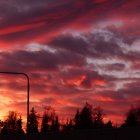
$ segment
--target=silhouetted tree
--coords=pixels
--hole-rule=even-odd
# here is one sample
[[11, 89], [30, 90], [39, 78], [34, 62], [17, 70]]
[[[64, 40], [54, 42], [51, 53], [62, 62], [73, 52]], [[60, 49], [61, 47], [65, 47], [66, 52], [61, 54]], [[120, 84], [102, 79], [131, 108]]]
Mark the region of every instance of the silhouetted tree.
[[49, 125], [49, 119], [50, 119], [48, 114], [45, 112], [44, 113], [41, 125], [41, 133], [43, 133], [49, 131], [50, 126]]
[[137, 113], [137, 125], [140, 126], [140, 107], [138, 107], [137, 110], [136, 115]]
[[58, 118], [58, 116], [54, 116], [56, 117], [52, 118], [51, 131], [59, 131], [60, 124]]
[[75, 120], [75, 129], [79, 129], [80, 127], [80, 114], [79, 109], [78, 109], [75, 115], [74, 122]]
[[1, 129], [1, 133], [2, 135], [6, 135], [9, 134], [8, 127], [7, 123], [5, 121], [3, 124], [3, 128]]
[[99, 107], [97, 107], [93, 109], [92, 106], [93, 105], [91, 105], [87, 103], [86, 103], [84, 107], [82, 109], [80, 113], [78, 109], [77, 112], [76, 112], [74, 120], [75, 124], [75, 129], [88, 129], [97, 128], [101, 128], [105, 127], [104, 125], [103, 118], [104, 114], [102, 109]]
[[99, 107], [95, 107], [97, 108], [94, 108], [93, 118], [94, 120], [93, 127], [96, 128], [100, 128], [104, 127], [103, 118], [103, 110]]
[[74, 125], [72, 119], [69, 120], [68, 119], [66, 123], [63, 127], [63, 131], [70, 131], [74, 129]]
[[123, 125], [122, 123], [122, 127], [133, 127], [140, 126], [140, 107], [136, 108], [132, 108], [128, 111], [125, 122], [124, 123]]
[[1, 130], [2, 130], [4, 126], [4, 122], [0, 120], [0, 132], [1, 134]]
[[16, 127], [17, 117], [17, 113], [12, 111], [10, 112], [9, 113], [8, 117], [6, 121], [7, 121], [8, 128], [9, 130], [8, 129], [9, 133], [16, 133]]
[[21, 115], [20, 117], [17, 121], [16, 127], [18, 135], [19, 134], [24, 134], [24, 132], [22, 128], [22, 120]]
[[71, 118], [68, 122], [67, 126], [69, 131], [73, 130], [73, 126], [74, 127], [72, 119]]
[[35, 109], [33, 108], [32, 108], [29, 115], [29, 119], [28, 132], [31, 133], [38, 133], [38, 121]]
[[105, 125], [105, 128], [113, 128], [112, 121], [108, 121]]
[[15, 134], [20, 133], [18, 134], [23, 134], [24, 132], [22, 128], [22, 122], [21, 115], [18, 119], [18, 116], [16, 112], [12, 111], [10, 112], [9, 113], [9, 114], [7, 118], [4, 123], [4, 125], [1, 131], [1, 134]]
[[92, 111], [92, 106], [90, 104], [86, 103], [86, 105], [85, 105], [80, 113], [80, 129], [89, 129], [93, 128], [93, 124]]
[[127, 126], [136, 126], [137, 124], [136, 111], [135, 109], [131, 109], [127, 116], [127, 118], [125, 122]]

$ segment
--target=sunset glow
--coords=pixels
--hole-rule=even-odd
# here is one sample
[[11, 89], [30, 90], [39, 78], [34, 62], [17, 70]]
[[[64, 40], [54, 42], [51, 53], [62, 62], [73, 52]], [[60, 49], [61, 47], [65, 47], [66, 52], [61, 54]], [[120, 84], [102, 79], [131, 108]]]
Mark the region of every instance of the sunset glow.
[[[35, 107], [37, 111], [41, 114], [45, 106], [52, 106], [56, 111], [62, 120], [73, 117], [77, 108], [81, 108], [87, 101], [94, 106], [100, 106], [104, 111], [106, 115], [105, 120], [111, 120], [115, 123], [121, 123], [127, 110], [132, 106], [136, 106], [140, 104], [140, 18], [140, 0], [135, 0], [131, 1], [127, 0], [120, 1], [114, 0], [60, 0], [59, 2], [56, 0], [0, 0], [0, 71], [9, 71], [24, 72], [28, 74], [30, 78], [31, 89], [30, 94], [31, 100], [30, 105]], [[0, 119], [4, 118], [8, 111], [14, 110], [22, 114], [25, 120], [26, 112], [26, 79], [21, 76], [16, 76], [0, 75]]]

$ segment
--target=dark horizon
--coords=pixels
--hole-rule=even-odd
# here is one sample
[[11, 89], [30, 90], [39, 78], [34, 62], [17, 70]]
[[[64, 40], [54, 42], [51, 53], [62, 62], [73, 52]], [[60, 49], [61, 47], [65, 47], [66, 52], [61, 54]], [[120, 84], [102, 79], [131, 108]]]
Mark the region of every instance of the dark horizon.
[[[139, 128], [140, 126], [140, 119], [139, 121], [140, 115], [140, 106], [134, 108], [134, 107], [129, 108], [125, 114], [126, 114], [124, 119], [122, 123], [121, 124], [117, 124], [115, 123], [111, 120], [106, 121], [105, 118], [107, 115], [103, 108], [99, 106], [94, 106], [90, 104], [88, 102], [80, 109], [78, 108], [75, 112], [72, 118], [63, 118], [63, 120], [61, 120], [61, 116], [58, 115], [53, 107], [49, 106], [44, 107], [44, 111], [40, 114], [37, 111], [35, 107], [32, 107], [29, 113], [28, 132], [30, 134], [40, 133], [43, 134], [50, 132], [66, 132], [78, 130], [93, 130], [98, 129], [96, 130], [109, 129], [107, 130], [122, 128]], [[3, 120], [0, 120], [0, 135], [11, 135], [26, 134], [27, 132], [27, 122], [24, 122], [23, 117], [20, 112], [13, 111], [9, 111], [7, 115]]]

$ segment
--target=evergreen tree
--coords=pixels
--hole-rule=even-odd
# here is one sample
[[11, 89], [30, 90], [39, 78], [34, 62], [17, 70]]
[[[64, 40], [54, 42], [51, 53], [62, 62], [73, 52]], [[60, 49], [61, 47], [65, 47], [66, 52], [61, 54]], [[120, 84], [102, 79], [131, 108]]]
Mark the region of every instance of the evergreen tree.
[[135, 126], [137, 125], [137, 121], [136, 114], [135, 110], [132, 109], [128, 114], [127, 118], [125, 122], [127, 126], [132, 126], [130, 127]]
[[63, 131], [70, 131], [74, 129], [74, 125], [72, 119], [69, 120], [68, 119], [65, 125], [63, 125]]
[[73, 121], [70, 119], [67, 124], [67, 127], [69, 131], [73, 130], [74, 125], [73, 127]]
[[59, 131], [60, 124], [59, 121], [58, 116], [56, 116], [55, 121], [55, 131]]
[[122, 127], [134, 127], [138, 126], [140, 122], [139, 121], [140, 114], [138, 113], [140, 109], [138, 108], [132, 108], [128, 111], [125, 122], [124, 123], [123, 125], [122, 123]]
[[140, 126], [140, 107], [138, 107], [136, 111], [136, 115], [137, 113], [136, 117], [137, 115], [137, 126]]
[[17, 113], [13, 111], [9, 112], [9, 113], [8, 117], [6, 121], [8, 126], [8, 132], [11, 134], [16, 133], [16, 129], [17, 117]]
[[18, 116], [16, 112], [12, 111], [10, 112], [9, 113], [9, 114], [7, 118], [4, 122], [3, 125], [4, 123], [2, 130], [1, 129], [1, 134], [15, 134], [20, 133], [18, 134], [23, 134], [24, 132], [22, 128], [22, 122], [21, 115], [18, 119]]
[[75, 115], [74, 122], [75, 120], [75, 129], [79, 129], [80, 127], [80, 114], [79, 109], [78, 109]]
[[96, 107], [95, 109], [94, 107], [93, 120], [94, 120], [93, 127], [96, 128], [100, 128], [104, 127], [103, 118], [103, 112], [101, 108], [100, 107]]
[[1, 135], [5, 135], [9, 134], [8, 127], [7, 123], [5, 121], [1, 130]]
[[42, 122], [41, 125], [41, 133], [43, 133], [49, 131], [49, 126], [50, 128], [49, 123], [49, 117], [47, 113], [45, 112], [43, 116]]
[[20, 117], [17, 121], [17, 126], [16, 124], [17, 129], [16, 127], [17, 130], [16, 130], [18, 134], [24, 134], [24, 132], [22, 128], [22, 120], [21, 115]]
[[112, 123], [112, 121], [108, 121], [105, 125], [105, 128], [113, 128]]
[[28, 133], [38, 133], [38, 121], [35, 109], [33, 108], [32, 108], [29, 115], [29, 120], [28, 129]]
[[92, 129], [93, 128], [93, 124], [92, 111], [92, 106], [90, 104], [86, 103], [86, 105], [85, 105], [80, 113], [80, 129]]
[[60, 125], [59, 120], [57, 115], [56, 117], [52, 118], [51, 131], [59, 131], [59, 129]]

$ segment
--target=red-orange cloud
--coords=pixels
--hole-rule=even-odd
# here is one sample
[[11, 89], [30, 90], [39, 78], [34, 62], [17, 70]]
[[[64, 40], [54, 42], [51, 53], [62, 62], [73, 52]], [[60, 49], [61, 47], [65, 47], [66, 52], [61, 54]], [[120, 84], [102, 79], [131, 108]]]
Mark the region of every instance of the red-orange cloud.
[[[12, 71], [25, 72], [30, 76], [31, 92], [31, 106], [35, 106], [39, 112], [42, 111], [42, 107], [48, 105], [52, 105], [62, 118], [68, 118], [73, 116], [77, 108], [79, 108], [87, 102], [102, 107], [107, 115], [106, 119], [113, 119], [114, 122], [119, 123], [121, 122], [125, 113], [132, 104], [139, 104], [140, 99], [139, 96], [140, 90], [139, 86], [140, 74], [139, 68], [140, 62], [139, 40], [140, 34], [139, 20], [140, 15], [139, 2], [138, 0], [131, 1], [125, 0], [121, 1], [111, 0], [83, 0], [79, 1], [71, 0], [68, 1], [62, 0], [59, 3], [55, 0], [51, 1], [45, 0], [23, 0], [25, 1], [12, 0], [8, 2], [1, 0], [0, 5], [0, 71]], [[0, 98], [2, 102], [0, 106], [1, 111], [5, 105], [6, 112], [13, 109], [19, 111], [25, 116], [26, 100], [25, 94], [26, 88], [26, 80], [21, 77], [4, 76], [0, 78], [0, 86], [1, 94]], [[5, 113], [3, 110], [1, 114]]]

